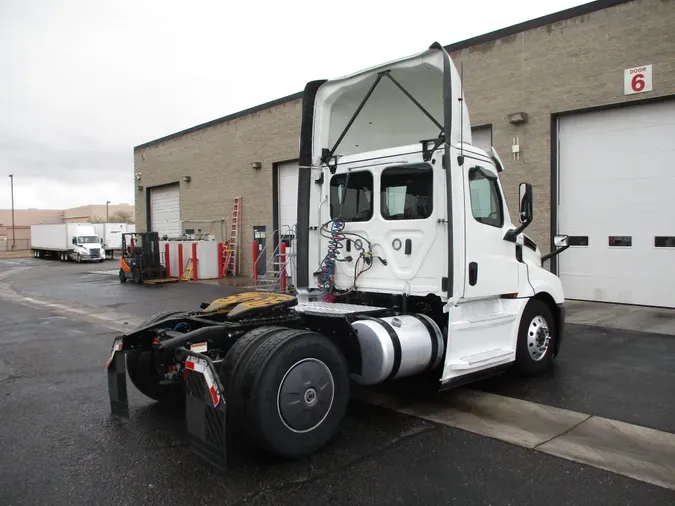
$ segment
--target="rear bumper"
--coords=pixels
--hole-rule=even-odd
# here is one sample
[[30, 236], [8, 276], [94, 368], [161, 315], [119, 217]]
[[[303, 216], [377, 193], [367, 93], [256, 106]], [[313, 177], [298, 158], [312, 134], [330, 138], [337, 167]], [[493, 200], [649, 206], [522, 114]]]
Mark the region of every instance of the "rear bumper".
[[561, 303], [556, 305], [557, 313], [556, 315], [558, 324], [558, 329], [556, 342], [555, 347], [556, 356], [558, 353], [564, 337], [565, 324], [566, 310], [565, 304]]

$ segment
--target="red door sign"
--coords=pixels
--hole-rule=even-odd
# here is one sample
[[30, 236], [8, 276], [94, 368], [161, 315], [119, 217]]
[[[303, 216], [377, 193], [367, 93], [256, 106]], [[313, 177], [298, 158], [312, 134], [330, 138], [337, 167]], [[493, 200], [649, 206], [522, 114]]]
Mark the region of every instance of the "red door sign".
[[645, 65], [624, 70], [624, 94], [626, 95], [652, 91], [652, 65]]

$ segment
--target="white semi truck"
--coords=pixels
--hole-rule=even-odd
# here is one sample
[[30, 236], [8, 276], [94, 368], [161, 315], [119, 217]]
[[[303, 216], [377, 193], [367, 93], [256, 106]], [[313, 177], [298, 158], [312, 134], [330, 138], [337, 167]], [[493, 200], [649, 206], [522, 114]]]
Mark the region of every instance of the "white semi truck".
[[65, 223], [63, 224], [45, 224], [31, 225], [31, 248], [34, 258], [56, 258], [62, 261], [91, 261], [104, 262], [105, 254], [101, 240], [91, 223]]
[[560, 279], [542, 266], [545, 259], [566, 249], [566, 236], [555, 237], [556, 249], [546, 256], [522, 231], [534, 220], [532, 186], [523, 182], [515, 220], [508, 210], [499, 175], [505, 168], [494, 149], [486, 152], [472, 145], [469, 112], [457, 70], [444, 48], [435, 42], [427, 51], [340, 78], [308, 82], [303, 95], [297, 225], [297, 294], [244, 293], [202, 304], [201, 309], [164, 312], [148, 319], [138, 329], [115, 339], [107, 367], [112, 412], [128, 416], [126, 372], [138, 390], [156, 401], [185, 402], [187, 429], [193, 450], [220, 467], [248, 445], [258, 446], [290, 459], [317, 452], [337, 434], [349, 400], [351, 384], [369, 385], [410, 381], [421, 388], [443, 389], [474, 381], [513, 368], [527, 375], [545, 372], [560, 351], [564, 324], [564, 295]]

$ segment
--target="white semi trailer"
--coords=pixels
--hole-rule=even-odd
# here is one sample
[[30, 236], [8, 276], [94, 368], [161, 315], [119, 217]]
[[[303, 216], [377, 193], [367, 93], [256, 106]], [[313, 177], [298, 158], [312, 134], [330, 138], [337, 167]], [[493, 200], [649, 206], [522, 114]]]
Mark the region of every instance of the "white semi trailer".
[[121, 251], [122, 247], [122, 234], [135, 232], [135, 224], [119, 223], [97, 223], [93, 225], [97, 236], [101, 238], [106, 257], [111, 258], [113, 257], [115, 251]]
[[64, 223], [62, 224], [45, 224], [31, 225], [31, 249], [34, 257], [39, 258], [53, 257], [63, 261], [92, 261], [103, 262], [106, 258], [100, 238], [91, 223]]
[[526, 374], [538, 374], [550, 367], [561, 346], [564, 323], [564, 295], [560, 279], [542, 266], [545, 259], [567, 248], [565, 235], [555, 239], [556, 249], [546, 256], [522, 231], [534, 220], [532, 186], [522, 182], [516, 219], [509, 213], [499, 175], [505, 168], [494, 149], [486, 152], [472, 145], [469, 112], [458, 73], [445, 48], [436, 43], [426, 51], [341, 78], [308, 82], [303, 95], [297, 225], [297, 295], [246, 293], [203, 304], [199, 310], [169, 311], [150, 318], [135, 331], [115, 339], [107, 366], [112, 413], [127, 415], [126, 372], [139, 391], [158, 401], [186, 402], [187, 428], [193, 450], [221, 467], [240, 449], [250, 443], [291, 459], [319, 451], [338, 431], [348, 403], [351, 383], [370, 385], [419, 379], [415, 384], [444, 389], [493, 375], [512, 367]]

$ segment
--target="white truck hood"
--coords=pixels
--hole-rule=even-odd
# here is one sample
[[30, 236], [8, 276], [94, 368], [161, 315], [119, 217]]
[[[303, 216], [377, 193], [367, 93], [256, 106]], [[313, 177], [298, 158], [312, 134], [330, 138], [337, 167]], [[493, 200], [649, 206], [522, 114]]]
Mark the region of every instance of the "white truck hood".
[[[462, 137], [464, 142], [471, 143], [470, 119], [465, 101], [460, 102], [462, 88], [459, 75], [452, 61], [448, 59], [449, 75], [444, 74], [446, 52], [439, 49], [430, 49], [420, 53], [384, 64], [347, 76], [326, 81], [318, 89], [314, 106], [314, 119], [312, 135], [312, 165], [318, 166], [323, 149], [332, 150], [364, 98], [380, 75], [381, 79], [335, 150], [335, 155], [342, 156], [413, 144], [425, 139], [436, 139], [440, 132], [439, 124], [444, 127], [444, 80], [452, 94], [451, 133], [446, 136], [446, 141], [455, 145]], [[396, 83], [406, 90], [436, 121], [429, 118], [401, 89]], [[396, 82], [389, 78], [382, 73], [388, 73]]]

